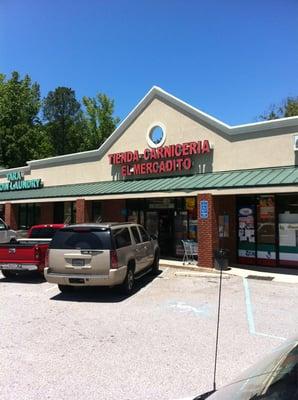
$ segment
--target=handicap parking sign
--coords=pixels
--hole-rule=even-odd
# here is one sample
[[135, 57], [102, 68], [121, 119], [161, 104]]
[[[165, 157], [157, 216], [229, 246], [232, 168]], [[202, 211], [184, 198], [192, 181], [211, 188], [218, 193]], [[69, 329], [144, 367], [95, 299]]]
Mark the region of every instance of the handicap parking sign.
[[203, 219], [207, 219], [208, 217], [208, 201], [204, 200], [200, 201], [200, 218]]

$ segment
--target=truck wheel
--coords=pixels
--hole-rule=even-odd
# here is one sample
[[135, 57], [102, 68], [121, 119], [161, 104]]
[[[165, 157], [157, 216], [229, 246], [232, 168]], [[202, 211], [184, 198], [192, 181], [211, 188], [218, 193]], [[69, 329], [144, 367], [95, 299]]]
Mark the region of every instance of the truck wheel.
[[16, 277], [16, 273], [13, 271], [7, 270], [3, 270], [1, 271], [5, 278], [10, 279], [14, 278]]
[[132, 266], [128, 266], [127, 273], [125, 279], [120, 288], [122, 293], [126, 295], [130, 295], [132, 293], [134, 285], [135, 278], [134, 275], [134, 269]]
[[156, 252], [154, 258], [153, 265], [152, 263], [151, 271], [152, 275], [156, 275], [158, 274], [160, 270], [159, 269], [159, 254], [160, 253]]
[[69, 293], [73, 292], [74, 289], [73, 286], [68, 285], [64, 285], [58, 284], [58, 286], [59, 290], [63, 293]]

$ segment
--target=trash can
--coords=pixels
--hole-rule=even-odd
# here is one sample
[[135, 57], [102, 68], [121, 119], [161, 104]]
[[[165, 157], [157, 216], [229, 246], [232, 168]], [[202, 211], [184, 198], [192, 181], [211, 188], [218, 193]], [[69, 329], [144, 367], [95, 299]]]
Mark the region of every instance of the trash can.
[[228, 251], [227, 249], [221, 248], [214, 252], [214, 265], [215, 269], [220, 270], [226, 270], [229, 268]]

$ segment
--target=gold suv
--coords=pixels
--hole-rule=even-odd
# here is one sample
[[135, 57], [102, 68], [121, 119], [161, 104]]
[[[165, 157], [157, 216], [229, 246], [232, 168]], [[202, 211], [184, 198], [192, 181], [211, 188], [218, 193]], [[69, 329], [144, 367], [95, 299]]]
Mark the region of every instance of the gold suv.
[[50, 244], [46, 260], [45, 277], [48, 282], [57, 284], [62, 292], [69, 291], [75, 286], [112, 286], [119, 285], [125, 294], [130, 294], [133, 289], [135, 279], [150, 271], [156, 274], [159, 268], [159, 248], [156, 238], [149, 235], [141, 225], [130, 223], [109, 223], [93, 224], [80, 224], [67, 226], [56, 233]]

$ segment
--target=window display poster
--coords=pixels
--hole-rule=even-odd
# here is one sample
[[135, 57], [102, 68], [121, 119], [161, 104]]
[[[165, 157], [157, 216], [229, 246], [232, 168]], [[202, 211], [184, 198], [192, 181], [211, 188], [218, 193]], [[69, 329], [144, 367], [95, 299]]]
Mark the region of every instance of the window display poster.
[[259, 203], [260, 222], [274, 222], [275, 218], [275, 210], [274, 197], [272, 196], [260, 196]]
[[197, 238], [197, 220], [189, 220], [189, 239], [191, 240], [195, 240], [196, 242]]
[[255, 229], [254, 210], [254, 206], [245, 206], [247, 207], [243, 207], [239, 208], [238, 212], [239, 234], [239, 240], [240, 242], [244, 242], [255, 243]]
[[238, 262], [245, 264], [254, 264], [256, 255], [255, 242], [255, 208], [252, 204], [248, 206], [242, 206], [238, 208], [238, 228], [239, 226], [238, 234]]
[[191, 211], [196, 207], [196, 199], [193, 197], [189, 198], [186, 198], [185, 200], [185, 204], [186, 210]]
[[297, 247], [298, 245], [297, 239], [298, 235], [298, 223], [296, 224], [288, 224], [280, 223], [279, 226], [279, 242], [280, 246]]

